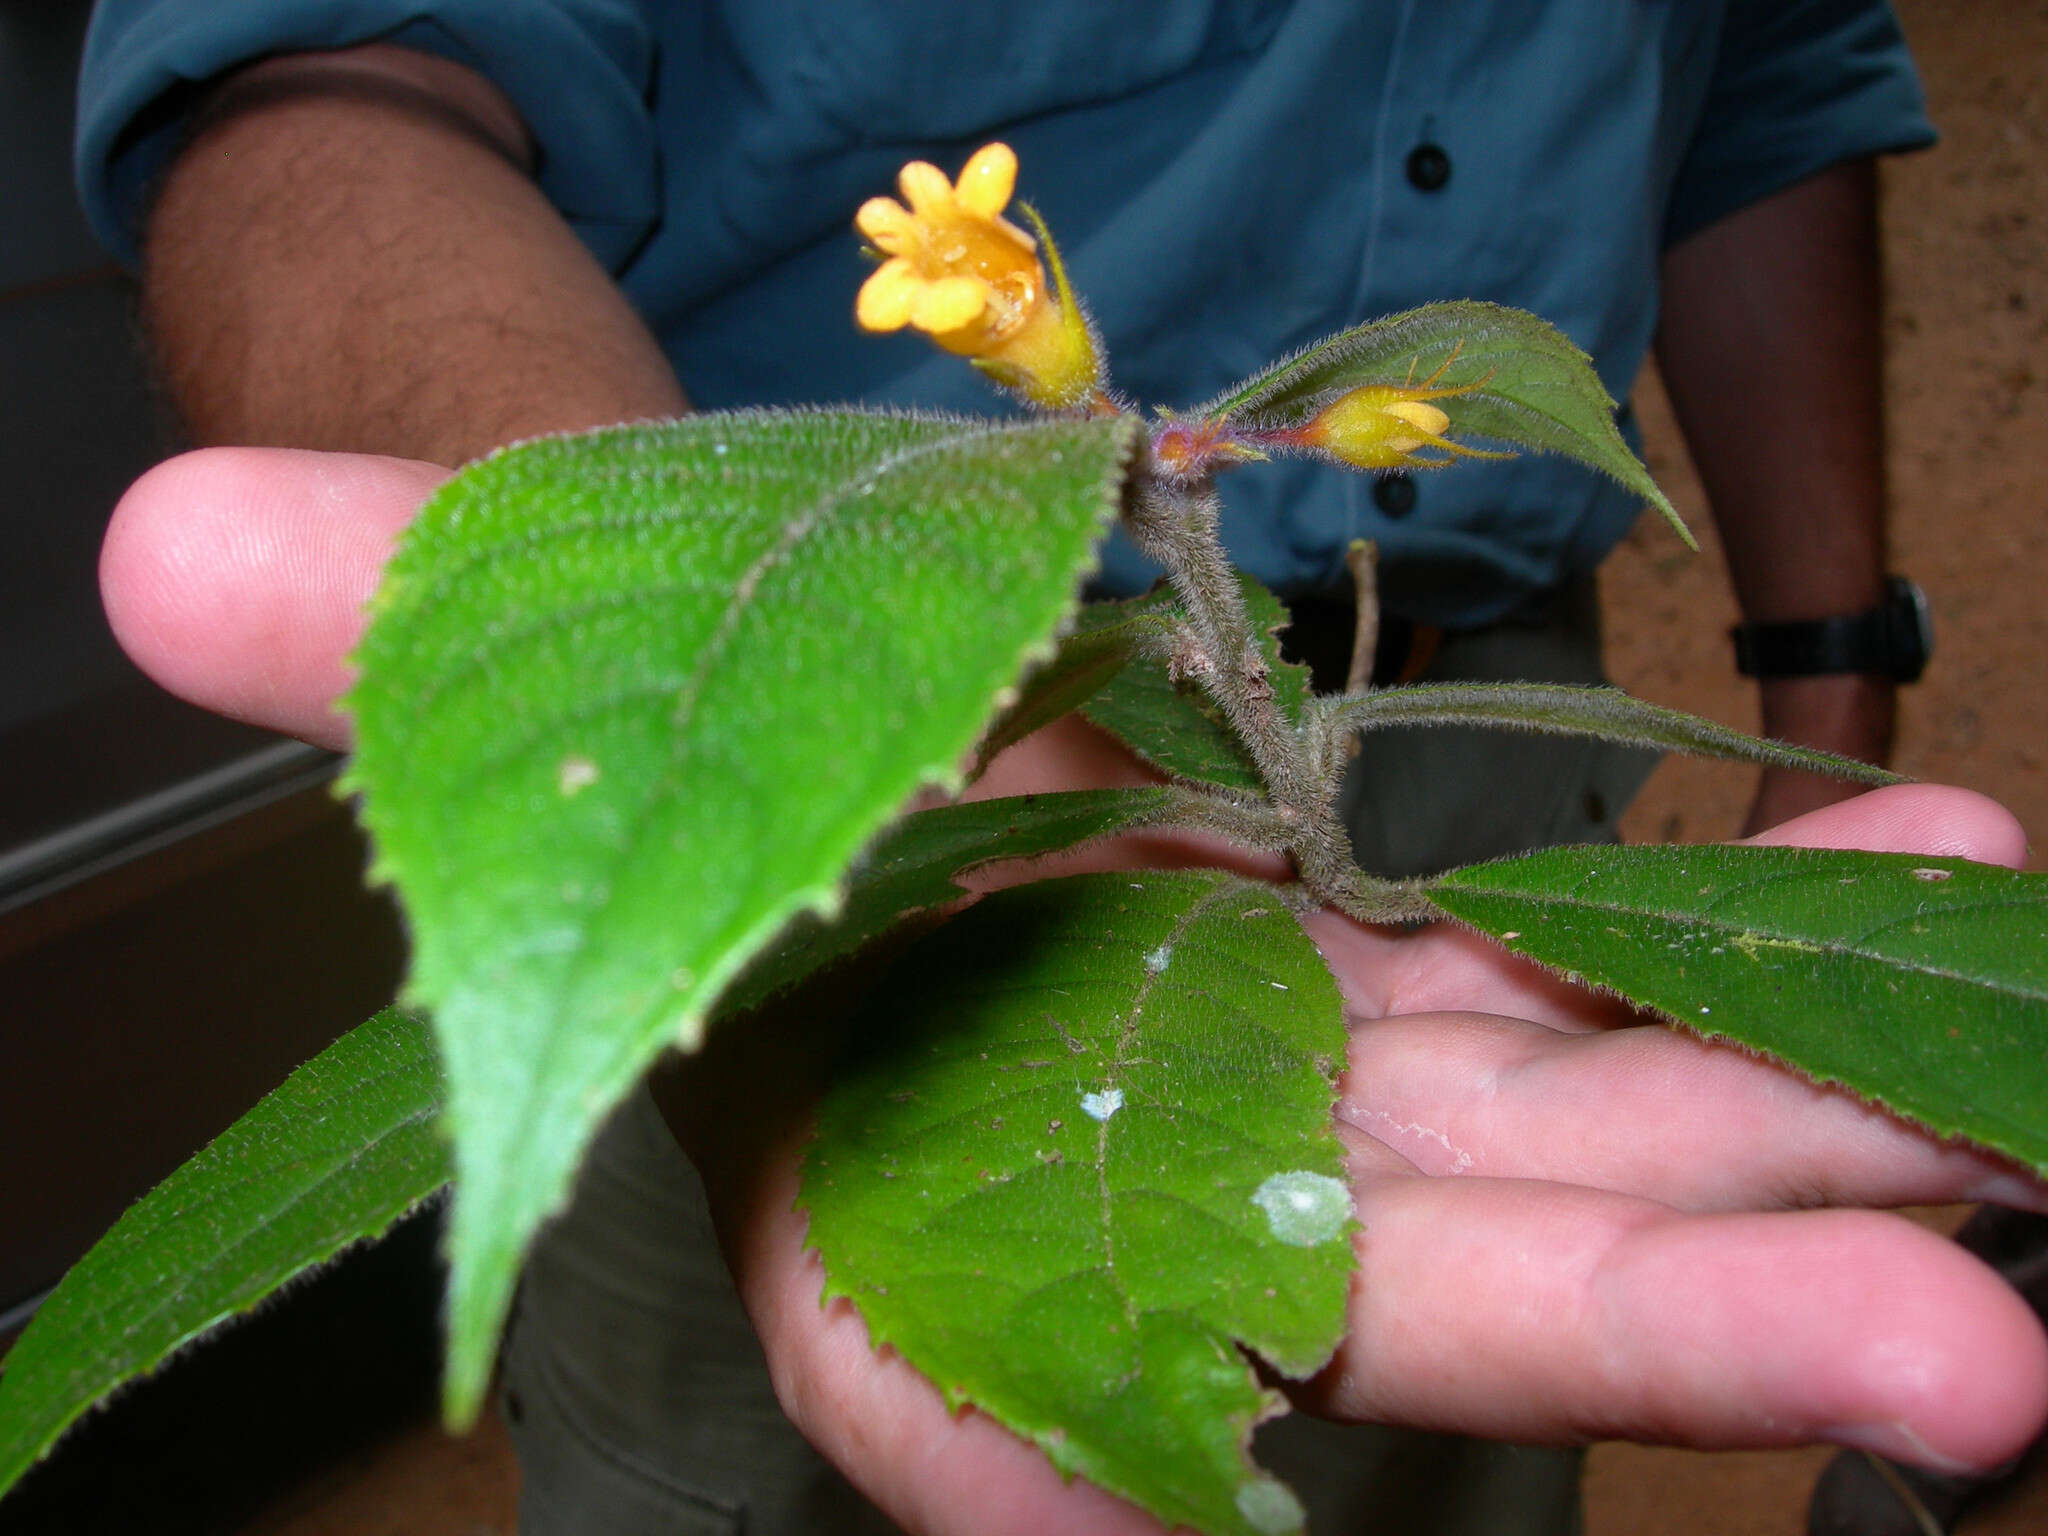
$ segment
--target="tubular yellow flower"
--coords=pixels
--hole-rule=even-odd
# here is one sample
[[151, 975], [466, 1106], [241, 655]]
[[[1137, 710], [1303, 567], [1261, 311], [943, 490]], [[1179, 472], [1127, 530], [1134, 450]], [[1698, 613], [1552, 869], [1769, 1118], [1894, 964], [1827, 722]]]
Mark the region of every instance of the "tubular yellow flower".
[[883, 260], [859, 290], [855, 316], [861, 328], [878, 333], [913, 326], [949, 352], [969, 358], [999, 383], [1043, 408], [1060, 409], [1088, 402], [1100, 384], [1099, 355], [1091, 329], [1069, 290], [1050, 236], [1027, 208], [1054, 271], [1049, 285], [1037, 240], [1002, 216], [1014, 189], [1018, 161], [1008, 146], [996, 142], [974, 153], [954, 183], [929, 162], [911, 162], [898, 176], [904, 202], [879, 196], [864, 203], [854, 224]]
[[[1433, 387], [1455, 357], [1455, 350], [1435, 372], [1418, 384], [1360, 386], [1338, 397], [1301, 428], [1287, 436], [1292, 444], [1316, 450], [1352, 467], [1372, 470], [1411, 467], [1439, 467], [1450, 462], [1450, 456], [1481, 458], [1511, 458], [1512, 453], [1474, 449], [1449, 441], [1445, 434], [1451, 425], [1447, 412], [1429, 401], [1471, 393], [1486, 383], [1484, 378], [1456, 387]], [[1423, 449], [1440, 450], [1446, 457], [1424, 457]]]

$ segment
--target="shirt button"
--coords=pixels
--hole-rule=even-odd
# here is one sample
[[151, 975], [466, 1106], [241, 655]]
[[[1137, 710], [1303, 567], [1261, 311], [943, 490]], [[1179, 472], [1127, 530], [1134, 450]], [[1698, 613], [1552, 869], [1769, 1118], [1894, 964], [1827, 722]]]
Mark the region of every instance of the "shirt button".
[[1372, 493], [1373, 500], [1382, 513], [1391, 518], [1403, 518], [1414, 509], [1418, 498], [1418, 490], [1412, 477], [1405, 472], [1395, 471], [1376, 478]]
[[1438, 143], [1424, 142], [1412, 148], [1406, 159], [1405, 168], [1407, 178], [1414, 187], [1425, 192], [1435, 192], [1446, 186], [1451, 174], [1451, 162], [1447, 153]]

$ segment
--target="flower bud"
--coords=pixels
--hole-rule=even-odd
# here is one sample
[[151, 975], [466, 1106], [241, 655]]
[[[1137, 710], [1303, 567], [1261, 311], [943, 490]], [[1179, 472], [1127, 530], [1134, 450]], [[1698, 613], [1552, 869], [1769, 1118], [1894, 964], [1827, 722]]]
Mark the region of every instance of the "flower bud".
[[[1439, 467], [1455, 456], [1482, 458], [1510, 458], [1512, 453], [1473, 449], [1448, 440], [1451, 416], [1433, 401], [1471, 393], [1485, 385], [1485, 377], [1460, 386], [1434, 387], [1451, 362], [1449, 358], [1421, 384], [1359, 386], [1338, 396], [1301, 427], [1280, 436], [1290, 446], [1305, 447], [1351, 467], [1370, 470]], [[1440, 450], [1442, 457], [1424, 456], [1424, 450]]]

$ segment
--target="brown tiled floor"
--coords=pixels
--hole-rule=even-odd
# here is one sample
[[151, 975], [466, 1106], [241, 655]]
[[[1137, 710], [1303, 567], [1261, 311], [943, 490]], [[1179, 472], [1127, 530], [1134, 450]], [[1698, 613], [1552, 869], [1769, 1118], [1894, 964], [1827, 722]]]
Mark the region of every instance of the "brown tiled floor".
[[[467, 1440], [454, 1441], [428, 1428], [337, 1464], [272, 1506], [241, 1530], [240, 1536], [514, 1536], [516, 1474], [502, 1427], [492, 1418]], [[1831, 1453], [1824, 1448], [1777, 1452], [1701, 1453], [1607, 1444], [1592, 1453], [1586, 1486], [1588, 1536], [1783, 1536], [1802, 1531], [1807, 1491]], [[1968, 1522], [1968, 1536], [2038, 1536], [2048, 1529], [2048, 1482], [2036, 1482], [2011, 1501]]]
[[[241, 1536], [514, 1536], [516, 1472], [501, 1427], [493, 1418], [467, 1440], [454, 1441], [428, 1428], [332, 1467], [243, 1526]], [[1802, 1530], [1807, 1490], [1831, 1453], [1823, 1448], [1781, 1452], [1698, 1453], [1609, 1444], [1593, 1451], [1586, 1484], [1588, 1536], [1789, 1536]], [[1968, 1524], [1969, 1536], [2038, 1536], [2048, 1529], [2048, 1482], [2041, 1482]]]
[[515, 1536], [517, 1471], [501, 1421], [491, 1414], [467, 1437], [451, 1438], [434, 1427], [424, 1427], [335, 1464], [281, 1498], [240, 1529], [240, 1536]]

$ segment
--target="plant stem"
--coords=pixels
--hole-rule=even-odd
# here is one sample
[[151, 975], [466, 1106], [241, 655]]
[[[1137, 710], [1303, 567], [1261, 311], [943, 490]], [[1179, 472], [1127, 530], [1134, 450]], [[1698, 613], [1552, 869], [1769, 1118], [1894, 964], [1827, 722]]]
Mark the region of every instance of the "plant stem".
[[[1371, 540], [1353, 539], [1347, 548], [1345, 562], [1354, 584], [1355, 616], [1353, 647], [1344, 690], [1348, 694], [1362, 693], [1370, 689], [1378, 645], [1380, 615], [1377, 591], [1377, 547]], [[1346, 755], [1355, 755], [1355, 742], [1352, 751]]]
[[1335, 778], [1320, 762], [1314, 744], [1279, 712], [1266, 660], [1255, 641], [1239, 585], [1220, 542], [1217, 498], [1211, 478], [1181, 481], [1146, 474], [1138, 479], [1126, 523], [1139, 546], [1164, 566], [1207, 663], [1201, 679], [1252, 757], [1287, 835], [1286, 849], [1304, 882], [1322, 899], [1351, 910], [1356, 902], [1371, 901], [1379, 884], [1360, 872], [1350, 857], [1349, 840], [1334, 813]]

